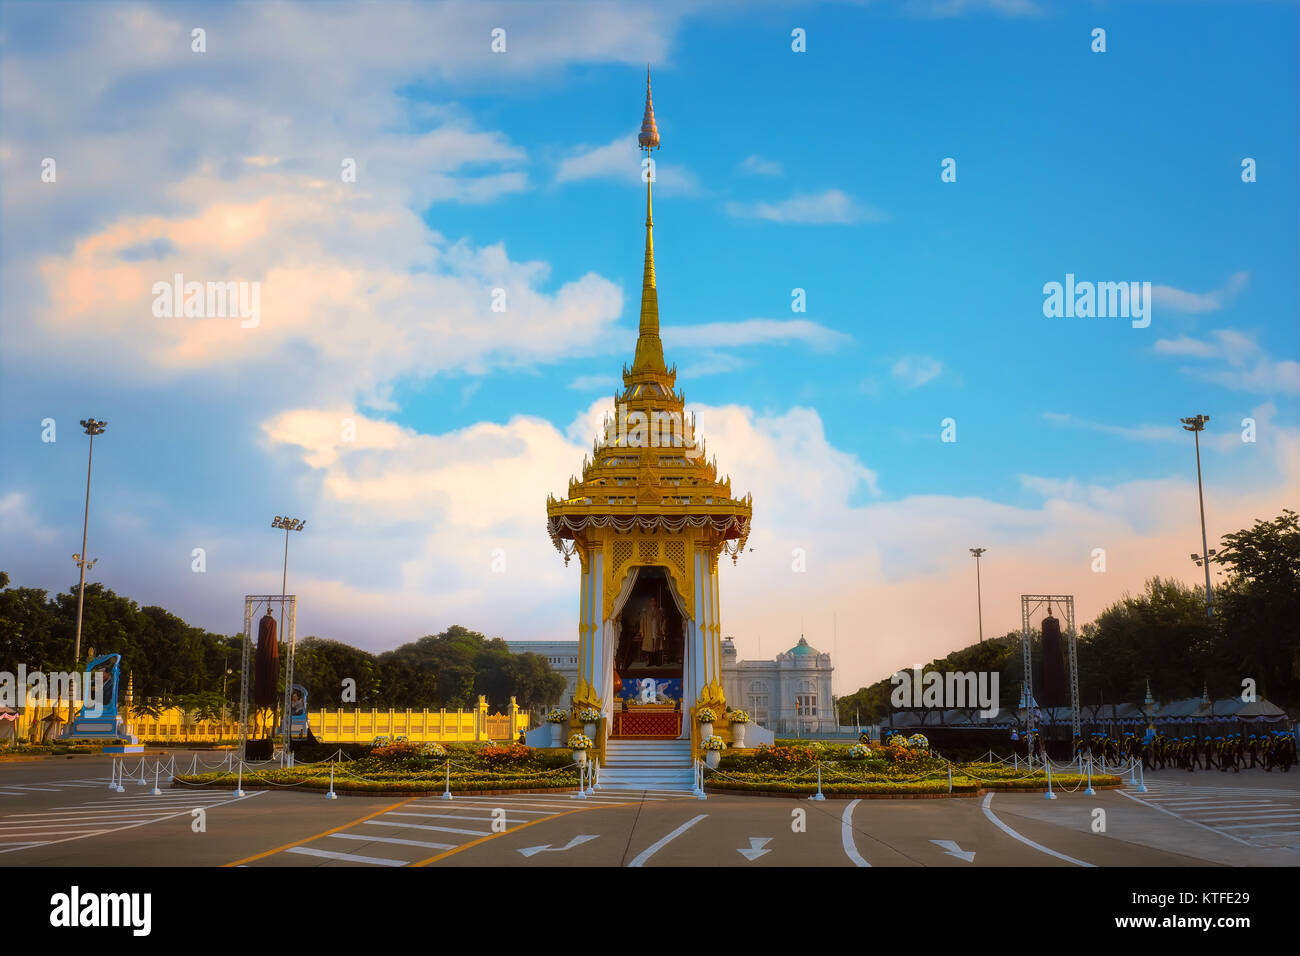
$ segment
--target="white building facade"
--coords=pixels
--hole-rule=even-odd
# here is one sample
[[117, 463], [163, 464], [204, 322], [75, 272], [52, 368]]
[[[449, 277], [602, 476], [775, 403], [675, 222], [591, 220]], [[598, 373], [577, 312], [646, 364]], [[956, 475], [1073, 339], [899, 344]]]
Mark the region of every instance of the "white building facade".
[[722, 640], [722, 667], [724, 692], [730, 707], [747, 711], [752, 721], [780, 735], [804, 736], [836, 732], [838, 728], [831, 688], [833, 668], [830, 655], [816, 650], [802, 636], [798, 643], [772, 660], [738, 660], [733, 639]]
[[576, 694], [579, 665], [578, 655], [579, 649], [577, 641], [506, 641], [510, 651], [515, 654], [534, 653], [547, 660], [552, 670], [564, 677], [566, 681], [566, 686], [561, 698], [551, 703], [563, 706]]

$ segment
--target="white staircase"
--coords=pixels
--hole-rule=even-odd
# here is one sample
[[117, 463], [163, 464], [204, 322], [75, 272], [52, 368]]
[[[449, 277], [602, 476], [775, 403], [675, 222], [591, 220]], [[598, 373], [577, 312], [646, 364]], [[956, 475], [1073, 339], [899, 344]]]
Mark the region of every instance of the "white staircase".
[[606, 759], [600, 770], [599, 786], [603, 790], [640, 790], [691, 791], [694, 784], [694, 772], [689, 739], [669, 740], [622, 738], [609, 738], [606, 744]]

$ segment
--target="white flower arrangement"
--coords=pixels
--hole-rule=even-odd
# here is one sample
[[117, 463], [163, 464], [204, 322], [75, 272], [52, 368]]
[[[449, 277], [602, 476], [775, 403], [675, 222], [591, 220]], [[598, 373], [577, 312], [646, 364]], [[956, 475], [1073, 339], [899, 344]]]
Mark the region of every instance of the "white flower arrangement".
[[592, 742], [590, 738], [584, 734], [580, 733], [573, 733], [568, 740], [568, 747], [574, 750], [584, 750], [588, 749], [592, 746]]
[[725, 744], [722, 738], [716, 735], [711, 735], [703, 741], [702, 748], [705, 751], [721, 751], [725, 749]]
[[375, 736], [372, 742], [372, 747], [387, 747], [391, 742], [390, 737], [386, 735]]
[[750, 720], [749, 714], [742, 710], [733, 710], [727, 714], [728, 722], [734, 724], [747, 724]]
[[851, 759], [864, 759], [872, 756], [871, 748], [864, 744], [861, 743], [853, 745], [849, 750], [848, 755]]
[[547, 714], [546, 721], [550, 723], [563, 723], [568, 721], [568, 712], [559, 708], [554, 708]]
[[441, 758], [447, 756], [447, 749], [437, 742], [426, 742], [421, 746], [420, 751], [421, 756]]
[[908, 740], [908, 745], [915, 749], [928, 749], [928, 739], [922, 733], [914, 733]]
[[886, 741], [887, 745], [891, 746], [908, 747], [908, 740], [902, 735], [898, 733], [894, 733]]
[[696, 713], [697, 722], [702, 723], [713, 723], [716, 718], [714, 711], [708, 708], [704, 708]]
[[593, 708], [588, 707], [583, 709], [579, 713], [579, 719], [584, 723], [594, 723], [598, 721], [601, 715], [599, 711]]

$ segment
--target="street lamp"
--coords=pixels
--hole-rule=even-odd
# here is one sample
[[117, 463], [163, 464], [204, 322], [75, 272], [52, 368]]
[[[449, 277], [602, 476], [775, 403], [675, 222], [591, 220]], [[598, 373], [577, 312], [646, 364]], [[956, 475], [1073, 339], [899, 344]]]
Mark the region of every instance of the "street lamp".
[[[79, 421], [86, 434], [90, 437], [84, 514], [83, 519], [83, 545], [80, 553], [73, 556], [80, 569], [75, 637], [73, 669], [75, 673], [79, 666], [84, 596], [84, 586], [87, 563], [83, 556], [87, 554], [88, 515], [90, 494], [91, 468], [93, 460], [93, 440], [95, 436], [104, 433], [107, 421], [98, 421], [92, 417]], [[74, 700], [69, 700], [69, 729], [73, 722], [73, 714]], [[75, 699], [75, 691], [69, 697]]]
[[980, 642], [983, 643], [982, 624], [982, 587], [980, 579], [980, 564], [979, 559], [988, 549], [981, 547], [976, 548], [970, 548], [969, 550], [976, 560], [977, 570], [977, 605], [979, 617], [979, 632]]
[[[283, 567], [279, 634], [284, 636], [283, 624], [287, 579], [287, 556], [289, 531], [302, 531], [305, 527], [306, 521], [276, 515], [271, 526], [285, 531], [284, 563]], [[285, 695], [282, 718], [282, 726], [285, 754], [289, 754], [290, 738], [290, 717], [293, 670], [293, 649], [292, 644], [287, 650]]]
[[229, 676], [233, 675], [233, 670], [228, 667], [228, 659], [229, 655], [228, 652], [223, 661], [223, 672], [222, 709], [222, 733], [225, 733], [225, 725], [227, 718], [227, 683]]
[[1199, 434], [1210, 419], [1208, 415], [1200, 414], [1195, 416], [1181, 419], [1184, 429], [1193, 433], [1195, 440], [1199, 502], [1203, 544], [1202, 557], [1192, 556], [1199, 566], [1205, 566], [1205, 587], [1207, 610], [1207, 616], [1212, 617], [1212, 597], [1209, 565], [1213, 552], [1208, 550], [1207, 542], [1199, 448]]

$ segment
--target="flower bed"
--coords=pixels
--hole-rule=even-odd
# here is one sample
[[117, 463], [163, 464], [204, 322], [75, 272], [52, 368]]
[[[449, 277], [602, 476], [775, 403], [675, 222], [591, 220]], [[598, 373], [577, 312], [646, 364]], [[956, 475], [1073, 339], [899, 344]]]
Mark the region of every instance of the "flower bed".
[[[356, 771], [356, 764], [334, 764], [333, 788], [339, 792], [378, 793], [431, 793], [443, 791], [448, 781], [445, 771], [393, 771], [362, 774]], [[460, 792], [575, 789], [580, 781], [575, 769], [536, 773], [500, 773], [452, 770], [449, 787], [453, 793]], [[274, 789], [301, 789], [325, 791], [330, 788], [330, 769], [327, 765], [289, 769], [245, 770], [242, 775], [243, 786], [256, 788], [266, 786]], [[176, 776], [180, 784], [197, 787], [234, 788], [240, 779], [238, 772], [220, 771], [209, 773]]]
[[[949, 791], [947, 762], [924, 747], [911, 743], [905, 745], [863, 748], [859, 745], [839, 748], [807, 746], [760, 748], [756, 753], [724, 756], [716, 773], [705, 776], [707, 790], [793, 794], [812, 794], [818, 791], [818, 770], [824, 795], [972, 795], [992, 790], [1046, 790], [1047, 773], [995, 763], [975, 762], [952, 765], [952, 787]], [[1076, 773], [1052, 773], [1052, 788], [1072, 792], [1085, 786], [1087, 777]], [[1094, 788], [1121, 787], [1123, 781], [1119, 776], [1095, 774], [1091, 777]]]

